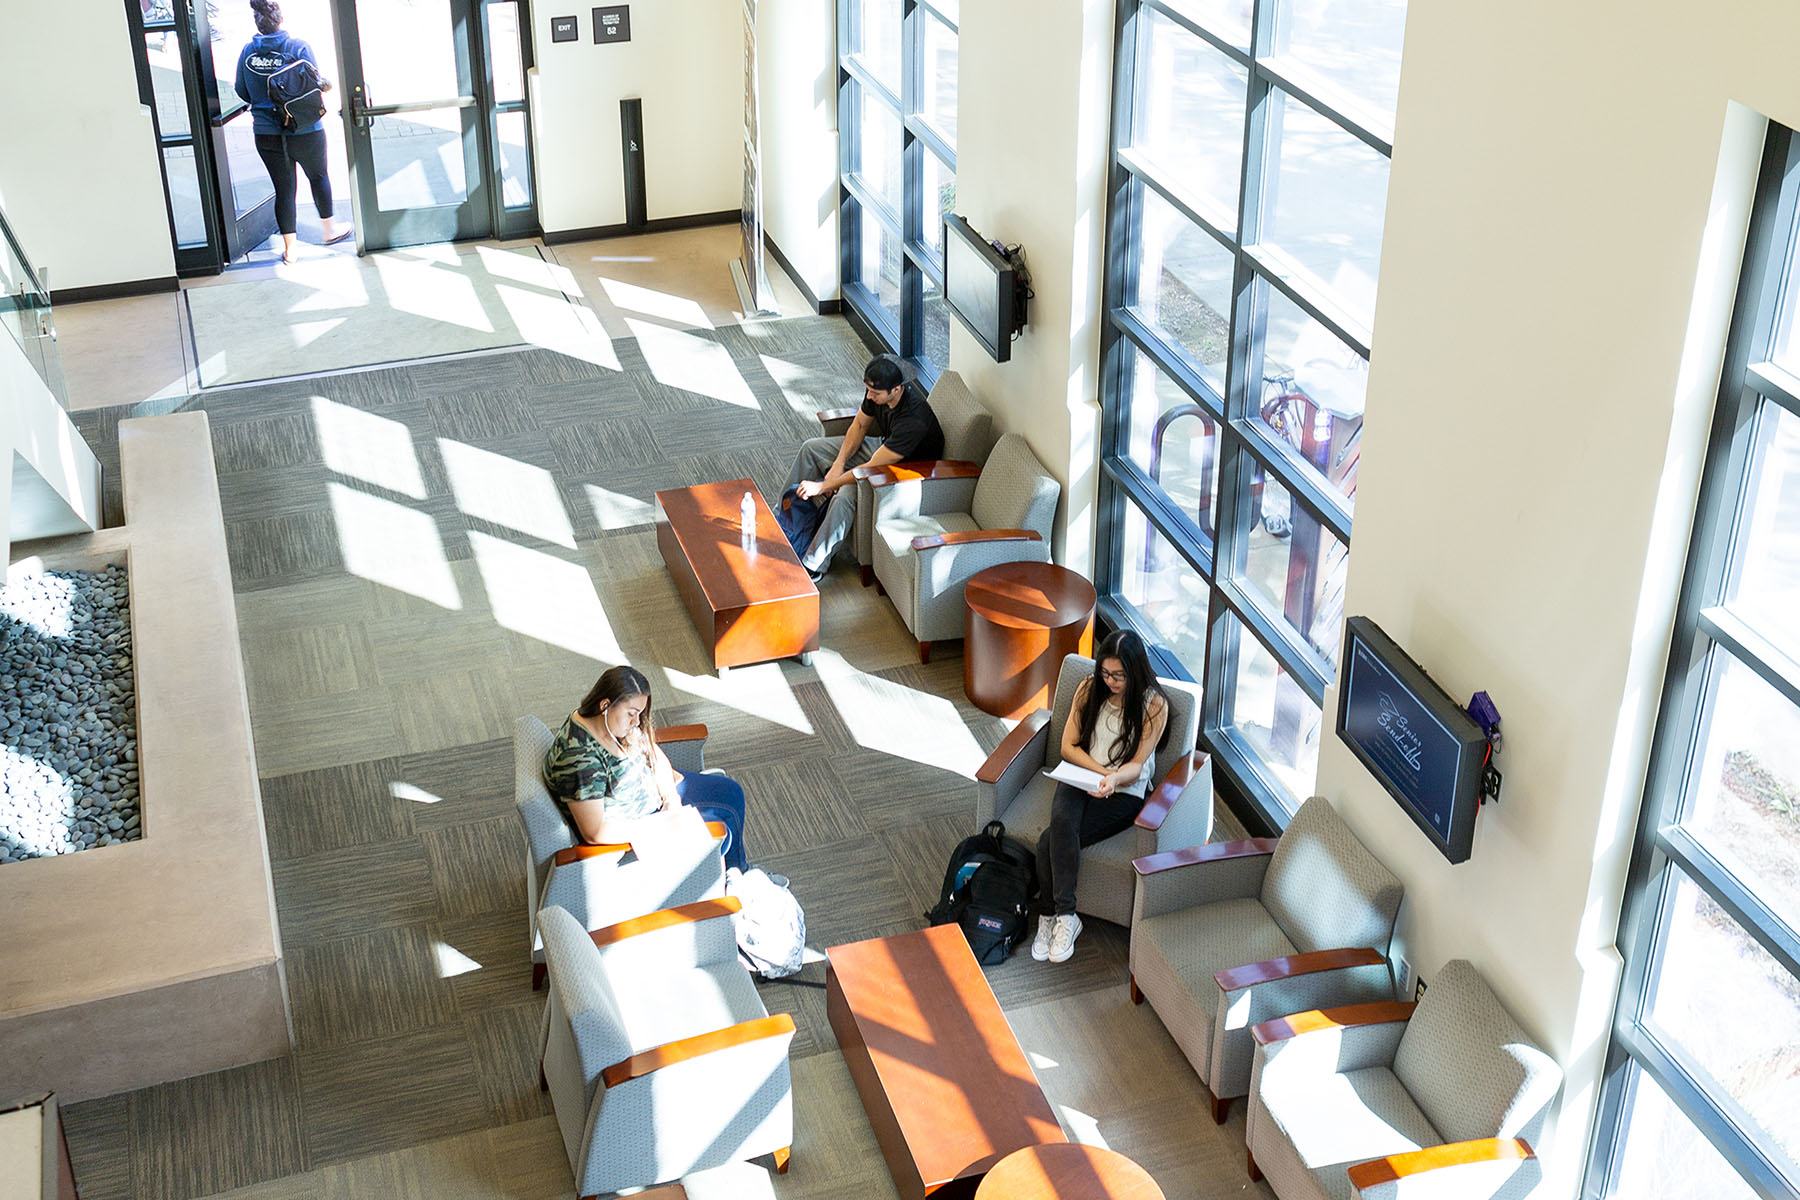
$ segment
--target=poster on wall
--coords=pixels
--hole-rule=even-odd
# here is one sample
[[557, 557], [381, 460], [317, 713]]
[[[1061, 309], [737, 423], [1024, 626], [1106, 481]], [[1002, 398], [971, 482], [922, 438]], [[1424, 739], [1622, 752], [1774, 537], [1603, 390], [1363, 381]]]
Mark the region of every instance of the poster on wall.
[[757, 0], [743, 0], [744, 26], [744, 78], [743, 187], [740, 216], [741, 241], [740, 256], [730, 266], [745, 318], [777, 316], [771, 307], [773, 302], [764, 266], [763, 200], [761, 179], [757, 44]]

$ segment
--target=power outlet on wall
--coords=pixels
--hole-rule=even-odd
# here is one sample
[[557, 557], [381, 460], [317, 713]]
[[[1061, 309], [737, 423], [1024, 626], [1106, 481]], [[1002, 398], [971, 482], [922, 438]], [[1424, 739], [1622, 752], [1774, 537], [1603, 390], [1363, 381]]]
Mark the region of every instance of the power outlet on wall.
[[1414, 990], [1414, 1001], [1417, 1002], [1421, 1000], [1426, 990], [1427, 985], [1424, 979], [1421, 977], [1416, 980]]
[[1403, 956], [1395, 955], [1392, 960], [1397, 994], [1404, 994], [1412, 971], [1411, 965]]

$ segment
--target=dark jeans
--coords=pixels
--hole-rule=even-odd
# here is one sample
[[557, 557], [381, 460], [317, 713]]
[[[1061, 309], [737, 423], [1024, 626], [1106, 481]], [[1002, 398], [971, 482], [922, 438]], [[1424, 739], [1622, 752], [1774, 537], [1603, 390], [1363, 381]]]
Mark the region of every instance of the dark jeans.
[[275, 212], [279, 231], [286, 236], [296, 232], [296, 202], [297, 188], [296, 165], [305, 171], [321, 219], [330, 218], [333, 212], [332, 189], [327, 171], [325, 134], [322, 129], [306, 134], [257, 134], [254, 139], [256, 148], [264, 163], [275, 189]]
[[1064, 783], [1058, 783], [1052, 806], [1051, 822], [1038, 840], [1036, 851], [1041, 910], [1048, 916], [1066, 915], [1075, 913], [1080, 849], [1107, 839], [1132, 825], [1145, 802], [1140, 796], [1095, 797]]
[[728, 835], [722, 849], [727, 867], [737, 867], [741, 872], [749, 869], [743, 846], [743, 832], [745, 817], [745, 795], [742, 786], [728, 776], [687, 772], [677, 783], [676, 787], [683, 804], [698, 810], [706, 820], [724, 823]]

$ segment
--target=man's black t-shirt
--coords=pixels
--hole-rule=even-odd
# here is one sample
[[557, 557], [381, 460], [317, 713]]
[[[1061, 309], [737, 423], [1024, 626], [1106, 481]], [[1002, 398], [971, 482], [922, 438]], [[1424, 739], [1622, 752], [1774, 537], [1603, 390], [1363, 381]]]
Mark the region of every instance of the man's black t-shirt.
[[899, 403], [890, 409], [865, 398], [860, 411], [872, 418], [871, 433], [882, 438], [882, 447], [891, 450], [903, 461], [940, 459], [943, 455], [945, 444], [942, 429], [927, 401], [926, 394], [915, 381], [908, 380]]

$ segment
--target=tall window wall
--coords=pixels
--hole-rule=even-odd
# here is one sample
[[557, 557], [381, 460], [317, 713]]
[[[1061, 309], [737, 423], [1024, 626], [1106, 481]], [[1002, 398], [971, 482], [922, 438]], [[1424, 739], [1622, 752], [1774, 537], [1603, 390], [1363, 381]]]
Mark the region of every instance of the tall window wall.
[[889, 350], [917, 363], [929, 381], [947, 364], [950, 314], [943, 298], [943, 215], [954, 207], [959, 0], [839, 0], [839, 97], [842, 293], [849, 309]]
[[1324, 723], [1322, 692], [1336, 674], [1405, 11], [1402, 0], [1120, 0], [1116, 68], [1102, 444], [1100, 580], [1104, 613], [1113, 624], [1135, 627], [1157, 646], [1162, 669], [1204, 682], [1205, 731], [1218, 763], [1276, 826], [1311, 792]]
[[1774, 128], [1766, 150], [1656, 732], [1621, 942], [1628, 957], [1588, 1193], [1650, 1200], [1800, 1197], [1800, 361], [1800, 232], [1800, 135]]

